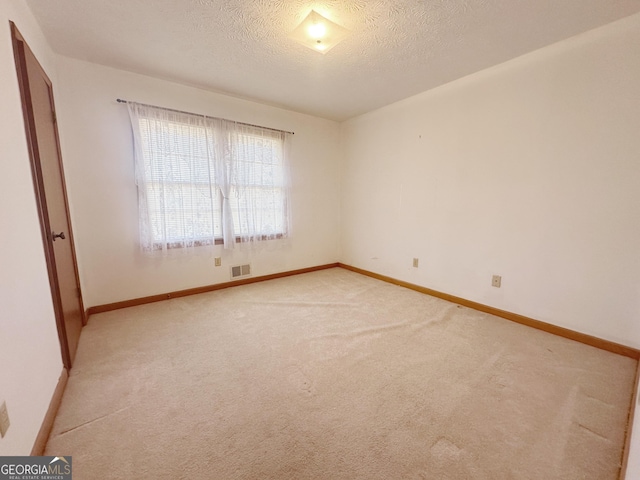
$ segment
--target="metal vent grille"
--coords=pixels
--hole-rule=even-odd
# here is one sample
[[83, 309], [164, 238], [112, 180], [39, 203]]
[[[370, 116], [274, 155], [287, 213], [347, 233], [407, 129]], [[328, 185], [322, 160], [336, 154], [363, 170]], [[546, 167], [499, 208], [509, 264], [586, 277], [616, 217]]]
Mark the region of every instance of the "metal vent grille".
[[232, 266], [231, 269], [231, 279], [248, 276], [251, 274], [251, 268], [250, 264], [244, 264], [246, 265]]

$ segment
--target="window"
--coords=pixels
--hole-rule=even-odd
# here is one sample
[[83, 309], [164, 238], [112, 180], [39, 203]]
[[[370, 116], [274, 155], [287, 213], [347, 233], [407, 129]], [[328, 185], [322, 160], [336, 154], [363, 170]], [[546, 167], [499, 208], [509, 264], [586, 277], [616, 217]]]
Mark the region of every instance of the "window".
[[182, 113], [133, 103], [129, 103], [134, 135], [136, 170], [139, 202], [141, 247], [146, 251], [220, 243], [231, 249], [238, 242], [256, 242], [287, 237], [289, 230], [287, 171], [285, 153], [286, 134], [278, 131], [239, 124], [229, 121]]

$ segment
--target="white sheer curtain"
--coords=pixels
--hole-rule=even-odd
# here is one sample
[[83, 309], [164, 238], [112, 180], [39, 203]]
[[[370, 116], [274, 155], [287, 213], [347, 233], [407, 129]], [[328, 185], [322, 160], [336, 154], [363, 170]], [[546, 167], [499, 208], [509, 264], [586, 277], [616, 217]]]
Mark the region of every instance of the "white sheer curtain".
[[288, 137], [285, 133], [264, 128], [247, 126], [230, 121], [183, 113], [129, 102], [128, 106], [133, 130], [136, 180], [138, 191], [141, 248], [146, 251], [163, 250], [223, 243], [225, 248], [233, 248], [237, 245], [255, 246], [264, 241], [288, 238], [290, 232], [288, 166], [287, 161]]
[[285, 168], [286, 148], [286, 133], [241, 125], [235, 125], [231, 139], [232, 150], [230, 166], [231, 192], [230, 202], [234, 217], [234, 231], [241, 244], [251, 244], [257, 241], [285, 238], [289, 235], [289, 213], [287, 169]]

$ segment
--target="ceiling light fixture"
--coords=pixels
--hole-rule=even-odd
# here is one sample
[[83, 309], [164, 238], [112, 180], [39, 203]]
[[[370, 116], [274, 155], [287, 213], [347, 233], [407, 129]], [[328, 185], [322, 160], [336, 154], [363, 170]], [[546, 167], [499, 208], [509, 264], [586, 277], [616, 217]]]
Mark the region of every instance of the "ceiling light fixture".
[[350, 32], [345, 28], [335, 23], [316, 12], [313, 9], [306, 18], [294, 30], [289, 37], [301, 44], [315, 51], [325, 54], [332, 48], [345, 38]]

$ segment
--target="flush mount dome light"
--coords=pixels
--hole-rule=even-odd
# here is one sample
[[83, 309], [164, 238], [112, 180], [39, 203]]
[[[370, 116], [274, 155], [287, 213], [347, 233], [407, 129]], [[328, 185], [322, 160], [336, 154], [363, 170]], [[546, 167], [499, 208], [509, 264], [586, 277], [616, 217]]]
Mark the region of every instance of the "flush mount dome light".
[[342, 40], [349, 34], [348, 30], [335, 23], [312, 10], [306, 18], [302, 22], [289, 36], [291, 38], [301, 44], [315, 51], [325, 54]]

